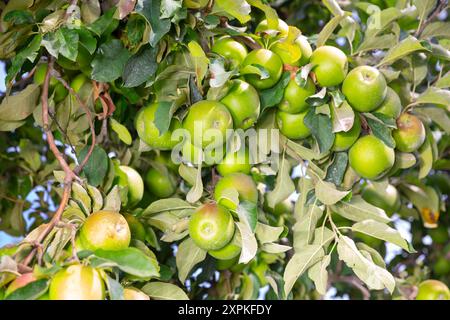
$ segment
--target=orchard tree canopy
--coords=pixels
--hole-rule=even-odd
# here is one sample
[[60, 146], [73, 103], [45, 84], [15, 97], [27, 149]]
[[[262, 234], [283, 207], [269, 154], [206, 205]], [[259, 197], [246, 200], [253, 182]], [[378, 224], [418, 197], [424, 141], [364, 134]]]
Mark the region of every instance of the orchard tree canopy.
[[449, 195], [450, 191], [450, 28], [448, 0], [396, 0], [350, 1], [331, 0], [14, 0], [0, 2], [0, 57], [5, 67], [5, 89], [0, 98], [0, 239], [12, 239], [0, 249], [0, 299], [295, 299], [349, 298], [356, 299], [450, 299]]

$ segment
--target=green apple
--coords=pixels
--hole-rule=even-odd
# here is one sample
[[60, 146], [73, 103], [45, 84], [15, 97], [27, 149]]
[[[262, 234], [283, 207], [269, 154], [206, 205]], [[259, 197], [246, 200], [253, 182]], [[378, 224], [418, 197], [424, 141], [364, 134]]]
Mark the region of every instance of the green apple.
[[346, 54], [341, 50], [336, 47], [332, 46], [321, 46], [314, 51], [311, 56], [310, 63], [314, 64], [313, 71], [318, 82], [321, 87], [329, 87], [336, 86], [342, 83], [347, 75], [348, 69], [348, 62]]
[[252, 126], [258, 119], [260, 112], [260, 101], [258, 93], [251, 85], [244, 81], [237, 79], [232, 81], [232, 84], [228, 93], [219, 101], [227, 107], [233, 119], [234, 127], [237, 128], [247, 129]]
[[296, 114], [292, 114], [278, 110], [276, 114], [276, 119], [277, 125], [283, 135], [290, 139], [295, 139], [293, 140], [308, 138], [311, 134], [310, 130], [304, 123], [304, 119], [308, 112], [308, 110]]
[[395, 153], [393, 149], [387, 146], [378, 138], [372, 135], [368, 135], [358, 139], [349, 150], [349, 161], [350, 165], [357, 174], [362, 177], [371, 180], [375, 180], [379, 178], [393, 167], [395, 160]]
[[268, 77], [261, 79], [261, 75], [252, 73], [245, 74], [245, 78], [247, 82], [248, 82], [258, 90], [267, 89], [275, 85], [281, 77], [283, 68], [283, 64], [281, 59], [278, 55], [271, 51], [266, 49], [257, 49], [252, 51], [247, 55], [242, 64], [242, 69], [248, 66], [260, 66], [264, 68], [268, 73]]
[[294, 114], [302, 112], [306, 110], [310, 107], [306, 101], [307, 98], [315, 93], [315, 87], [314, 83], [309, 76], [304, 87], [298, 85], [295, 79], [291, 79], [285, 89], [283, 94], [283, 98], [279, 104], [278, 107], [281, 111]]
[[349, 72], [342, 85], [342, 91], [348, 102], [354, 110], [361, 112], [370, 112], [378, 108], [382, 104], [386, 97], [387, 93], [387, 86], [386, 81], [382, 73], [376, 68], [369, 66], [359, 66]]
[[226, 246], [232, 239], [235, 229], [234, 219], [228, 209], [215, 203], [207, 203], [198, 208], [192, 215], [189, 222], [189, 234], [191, 238], [197, 246], [205, 250], [218, 250]]
[[403, 113], [397, 120], [397, 129], [393, 130], [392, 135], [396, 143], [396, 147], [399, 151], [404, 152], [413, 152], [417, 150], [424, 142], [426, 137], [426, 131], [424, 126], [421, 120], [416, 116], [409, 113]]

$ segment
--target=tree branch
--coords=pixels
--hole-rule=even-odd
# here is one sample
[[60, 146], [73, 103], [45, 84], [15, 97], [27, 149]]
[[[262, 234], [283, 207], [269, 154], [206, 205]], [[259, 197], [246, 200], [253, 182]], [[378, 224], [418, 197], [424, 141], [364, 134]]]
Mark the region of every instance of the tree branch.
[[415, 37], [418, 38], [419, 38], [427, 25], [431, 22], [446, 8], [448, 1], [446, 0], [439, 0], [438, 5], [437, 3], [436, 7], [431, 13], [427, 19], [422, 23], [421, 24], [418, 29], [415, 33]]

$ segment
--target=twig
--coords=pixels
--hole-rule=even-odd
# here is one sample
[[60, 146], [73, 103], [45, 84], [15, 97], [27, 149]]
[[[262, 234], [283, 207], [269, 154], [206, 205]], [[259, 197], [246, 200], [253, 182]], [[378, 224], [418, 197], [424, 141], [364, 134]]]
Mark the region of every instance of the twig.
[[88, 107], [82, 100], [80, 97], [67, 82], [67, 81], [62, 78], [58, 73], [53, 70], [52, 74], [69, 92], [69, 93], [75, 97], [77, 101], [85, 111], [89, 122], [91, 134], [91, 145], [88, 152], [83, 160], [74, 170], [74, 174], [79, 174], [89, 159], [92, 153], [96, 143], [95, 127], [94, 127], [92, 115]]
[[[49, 147], [65, 173], [64, 185], [63, 192], [60, 203], [54, 215], [44, 229], [37, 238], [35, 242], [38, 244], [42, 243], [45, 238], [57, 224], [60, 220], [63, 212], [69, 200], [72, 187], [73, 180], [80, 180], [80, 179], [75, 172], [82, 169], [83, 165], [89, 157], [90, 153], [86, 156], [85, 161], [77, 167], [75, 171], [71, 169], [56, 145], [54, 137], [49, 125], [49, 112], [48, 99], [49, 85], [53, 70], [53, 58], [51, 58], [49, 62], [41, 95], [42, 115], [43, 128], [46, 135]], [[36, 245], [35, 246], [24, 260], [23, 265], [28, 266], [37, 253], [39, 253], [39, 245]], [[92, 128], [93, 126], [92, 119], [89, 111], [88, 115]], [[73, 89], [69, 86], [68, 90], [72, 93], [74, 93]], [[93, 146], [95, 143], [95, 133], [93, 137]], [[40, 253], [39, 259], [40, 261], [42, 255]], [[64, 80], [63, 84], [67, 84]]]
[[446, 0], [439, 0], [439, 1], [436, 7], [425, 21], [422, 23], [421, 24], [418, 29], [415, 33], [415, 37], [418, 38], [420, 37], [423, 31], [428, 24], [433, 20], [446, 8], [448, 1]]
[[333, 282], [343, 282], [351, 285], [360, 291], [362, 295], [364, 300], [369, 300], [370, 298], [370, 292], [362, 283], [359, 279], [354, 276], [344, 276], [335, 274], [331, 274], [330, 277], [330, 281]]

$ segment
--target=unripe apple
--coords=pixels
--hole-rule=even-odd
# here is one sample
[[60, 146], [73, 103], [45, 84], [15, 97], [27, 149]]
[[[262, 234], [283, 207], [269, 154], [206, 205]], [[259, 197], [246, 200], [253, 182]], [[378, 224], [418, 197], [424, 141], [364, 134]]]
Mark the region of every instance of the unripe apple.
[[126, 213], [124, 216], [127, 222], [130, 229], [131, 234], [131, 238], [136, 239], [141, 241], [145, 241], [146, 233], [144, 225], [140, 222], [138, 218], [132, 214]]
[[276, 119], [277, 125], [283, 135], [290, 139], [294, 139], [294, 140], [306, 138], [311, 135], [310, 129], [304, 124], [304, 119], [308, 112], [308, 110], [296, 114], [292, 114], [278, 110], [276, 114]]
[[220, 179], [217, 183], [215, 187], [214, 196], [215, 200], [222, 205], [232, 210], [237, 210], [237, 205], [232, 201], [224, 197], [227, 189], [235, 189], [238, 193], [239, 197], [239, 201], [247, 201], [257, 203], [258, 199], [258, 191], [255, 183], [251, 177], [245, 174], [241, 173], [232, 173]]
[[232, 81], [231, 87], [227, 94], [219, 101], [227, 107], [233, 119], [234, 127], [237, 128], [247, 129], [252, 126], [258, 119], [260, 112], [260, 101], [258, 93], [251, 85], [244, 81], [237, 79]]
[[139, 203], [142, 199], [144, 191], [144, 183], [142, 178], [138, 172], [134, 169], [128, 166], [119, 166], [118, 169], [121, 172], [116, 172], [117, 182], [120, 186], [128, 187], [128, 199], [127, 206], [131, 207]]
[[424, 142], [426, 137], [426, 131], [424, 126], [421, 120], [417, 116], [407, 113], [403, 113], [397, 120], [397, 129], [393, 130], [392, 135], [396, 143], [396, 147], [399, 151], [404, 152], [413, 152], [417, 150]]
[[145, 176], [145, 182], [147, 187], [150, 192], [159, 198], [167, 198], [174, 194], [177, 188], [176, 184], [176, 180], [174, 176], [166, 170], [166, 171], [158, 169], [160, 168], [150, 167]]
[[233, 237], [231, 241], [226, 245], [222, 248], [217, 250], [211, 250], [207, 252], [213, 257], [219, 260], [228, 260], [234, 258], [239, 255], [240, 251], [241, 253], [242, 243], [241, 236], [238, 229], [236, 229]]
[[51, 281], [49, 289], [49, 294], [50, 300], [105, 300], [105, 288], [104, 283], [98, 271], [90, 266], [86, 266], [79, 264], [72, 265], [61, 270], [54, 275]]
[[393, 213], [397, 212], [400, 208], [401, 203], [399, 194], [397, 190], [393, 185], [389, 184], [382, 190], [375, 187], [371, 182], [362, 189], [361, 194], [364, 200], [373, 205], [384, 210], [388, 216], [392, 216]]
[[261, 79], [260, 75], [256, 74], [245, 74], [246, 81], [256, 88], [261, 90], [269, 88], [275, 85], [278, 81], [282, 75], [283, 65], [282, 61], [279, 56], [275, 53], [269, 50], [265, 49], [258, 49], [252, 51], [247, 55], [242, 64], [242, 68], [243, 68], [249, 65], [259, 65], [263, 67], [268, 73], [268, 78]]
[[130, 288], [124, 288], [123, 294], [124, 298], [124, 300], [150, 300], [150, 297], [141, 291], [135, 288]]
[[141, 108], [136, 116], [135, 125], [136, 130], [139, 136], [146, 144], [155, 149], [164, 150], [170, 150], [179, 142], [172, 140], [172, 136], [173, 131], [181, 127], [179, 120], [175, 118], [172, 120], [168, 131], [161, 135], [159, 131], [154, 122], [155, 118], [155, 114], [158, 107], [158, 103], [154, 103], [142, 108]]
[[183, 161], [191, 163], [197, 166], [202, 162], [202, 167], [207, 167], [216, 164], [220, 163], [225, 155], [225, 149], [226, 143], [222, 146], [218, 146], [211, 148], [207, 148], [204, 150], [200, 147], [195, 146], [189, 141], [185, 141], [181, 150]]
[[71, 88], [73, 89], [75, 93], [78, 93], [84, 85], [86, 83], [90, 81], [88, 77], [84, 74], [83, 73], [79, 74], [75, 77], [72, 80], [70, 84]]
[[224, 176], [228, 175], [232, 173], [240, 172], [246, 174], [250, 174], [251, 168], [250, 159], [249, 155], [248, 150], [239, 150], [233, 153], [230, 152], [226, 154], [224, 158], [217, 166], [217, 170], [220, 175]]
[[333, 46], [321, 46], [314, 51], [311, 56], [310, 62], [314, 64], [313, 71], [316, 77], [317, 81], [321, 87], [327, 87], [336, 86], [343, 82], [347, 74], [348, 70], [348, 62], [346, 54], [341, 50]]
[[397, 119], [400, 115], [402, 108], [402, 107], [401, 101], [398, 95], [392, 88], [388, 87], [387, 88], [387, 92], [386, 97], [383, 102], [374, 112], [383, 114], [391, 118]]
[[[289, 31], [289, 27], [287, 23], [284, 21], [280, 19], [278, 19], [278, 24], [275, 30], [279, 32], [278, 36], [282, 37], [286, 37], [287, 36]], [[265, 19], [258, 24], [255, 30], [255, 33], [260, 33], [269, 30], [269, 26], [268, 21], [269, 20]]]
[[448, 287], [444, 283], [440, 281], [430, 279], [432, 280], [426, 280], [419, 284], [418, 289], [418, 293], [415, 300], [450, 300], [450, 291]]
[[[192, 105], [189, 109], [189, 111], [183, 122], [183, 128], [189, 132], [190, 136], [190, 141], [195, 145], [199, 147], [204, 148], [211, 144], [215, 146], [222, 145], [225, 143], [227, 136], [227, 129], [233, 129], [233, 119], [227, 107], [223, 104], [221, 102], [209, 100], [202, 100]], [[212, 129], [215, 129], [218, 135], [217, 139], [214, 137], [208, 137], [204, 135]]]
[[386, 81], [382, 73], [375, 68], [370, 66], [360, 66], [349, 72], [342, 85], [342, 91], [347, 100], [354, 110], [361, 112], [369, 112], [378, 108], [382, 103], [386, 97], [387, 91], [387, 86]]
[[106, 250], [119, 250], [127, 248], [129, 245], [131, 237], [130, 229], [126, 220], [120, 213], [109, 211], [97, 211], [88, 216], [80, 231], [79, 237], [83, 248], [94, 251], [99, 249]]
[[235, 68], [239, 66], [248, 54], [247, 48], [239, 42], [228, 36], [224, 36], [217, 40], [212, 47], [211, 51], [223, 57], [229, 61], [231, 68]]
[[[361, 121], [359, 116], [356, 112], [354, 119], [354, 122], [352, 127], [349, 131], [345, 132], [343, 131], [335, 133], [335, 138], [333, 146], [333, 151], [343, 151], [348, 149], [356, 142], [360, 135], [361, 131]], [[331, 113], [332, 121], [334, 117], [334, 113]]]
[[219, 250], [228, 244], [234, 235], [235, 227], [234, 221], [232, 216], [228, 209], [215, 203], [207, 203], [198, 208], [192, 215], [189, 222], [189, 235], [197, 246], [205, 250]]
[[295, 113], [299, 113], [306, 110], [309, 106], [306, 101], [307, 98], [315, 93], [315, 87], [314, 83], [309, 76], [304, 87], [299, 86], [295, 80], [296, 79], [291, 79], [285, 89], [283, 94], [283, 98], [278, 106], [281, 111], [294, 114]]
[[374, 180], [379, 178], [389, 170], [391, 169], [395, 161], [395, 153], [393, 149], [387, 146], [379, 139], [372, 135], [368, 135], [358, 139], [349, 150], [349, 162], [354, 171], [360, 176], [367, 179]]

